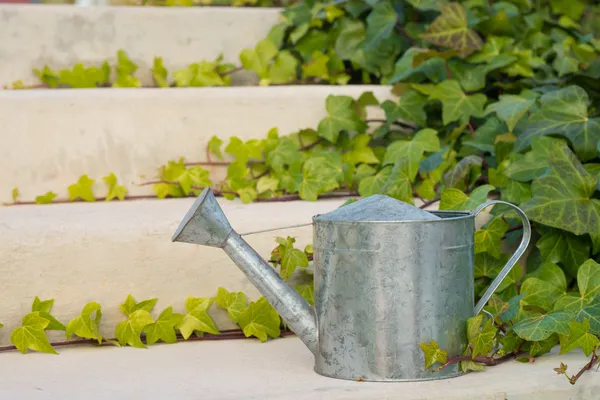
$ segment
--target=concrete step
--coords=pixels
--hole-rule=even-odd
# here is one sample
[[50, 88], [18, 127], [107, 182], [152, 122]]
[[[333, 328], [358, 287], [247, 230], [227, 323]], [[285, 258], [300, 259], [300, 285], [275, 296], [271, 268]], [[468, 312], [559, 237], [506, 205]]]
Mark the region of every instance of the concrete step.
[[[0, 170], [0, 202], [12, 202], [11, 191], [16, 187], [20, 190], [22, 201], [31, 201], [48, 191], [54, 191], [61, 198], [68, 198], [68, 186], [76, 182], [83, 173], [97, 180], [97, 194], [106, 195], [101, 177], [113, 172], [117, 175], [119, 182], [127, 187], [130, 195], [153, 195], [152, 186], [136, 186], [141, 182], [155, 179], [159, 167], [169, 161], [184, 157], [186, 161], [206, 161], [207, 143], [214, 134], [226, 143], [232, 135], [244, 140], [265, 138], [269, 129], [277, 127], [281, 136], [306, 128], [316, 128], [320, 120], [326, 116], [325, 99], [329, 94], [348, 95], [358, 98], [363, 92], [372, 91], [380, 101], [395, 98], [389, 87], [376, 85], [338, 86], [313, 86], [146, 89], [97, 89], [0, 91], [0, 156], [5, 167]], [[374, 110], [370, 117], [382, 117], [381, 110]], [[224, 171], [222, 166], [212, 172]]]
[[0, 354], [0, 374], [5, 378], [0, 388], [0, 398], [15, 400], [79, 399], [84, 398], [89, 400], [152, 399], [162, 398], [188, 400], [359, 400], [370, 399], [405, 400], [597, 400], [600, 389], [600, 372], [595, 368], [585, 372], [574, 386], [552, 370], [562, 362], [568, 365], [570, 373], [574, 373], [586, 364], [587, 360], [579, 350], [559, 356], [558, 349], [537, 359], [532, 364], [513, 361], [487, 368], [487, 370], [449, 379], [421, 382], [380, 383], [376, 382], [355, 382], [324, 377], [313, 372], [313, 356], [296, 336], [262, 343], [257, 340], [200, 341], [172, 344], [154, 344], [147, 349], [81, 346], [57, 349], [61, 355], [6, 353]]
[[[240, 65], [239, 54], [242, 49], [255, 46], [279, 20], [280, 9], [274, 8], [192, 7], [130, 7], [126, 6], [102, 7], [75, 7], [70, 5], [30, 4], [0, 4], [0, 88], [17, 80], [29, 85], [40, 82], [32, 70], [41, 69], [46, 65], [54, 69], [71, 68], [78, 62], [100, 66], [105, 60], [115, 65], [117, 51], [122, 48], [139, 67], [137, 75], [145, 86], [153, 83], [150, 70], [155, 56], [162, 57], [166, 68], [171, 72], [203, 60], [212, 61], [222, 54], [225, 61]], [[236, 73], [232, 78], [235, 84], [244, 84], [257, 81], [254, 73]]]
[[[6, 325], [0, 331], [0, 346], [10, 344], [10, 332], [21, 323], [23, 316], [30, 312], [33, 299], [36, 295], [43, 299], [55, 298], [54, 314], [62, 321], [67, 322], [79, 314], [84, 305], [91, 301], [99, 302], [103, 306], [102, 334], [113, 338], [116, 324], [124, 318], [119, 308], [129, 294], [139, 301], [155, 297], [159, 299], [156, 308], [161, 310], [172, 305], [177, 312], [185, 312], [184, 304], [187, 296], [206, 297], [216, 296], [219, 285], [233, 291], [245, 291], [251, 299], [259, 298], [258, 293], [243, 274], [221, 249], [171, 242], [171, 237], [195, 199], [182, 199], [40, 205], [23, 205], [0, 208], [0, 243], [2, 287], [0, 291], [0, 323]], [[240, 233], [310, 223], [313, 215], [330, 211], [344, 203], [345, 199], [246, 204], [220, 198], [219, 202], [234, 229]], [[303, 249], [305, 245], [312, 242], [312, 228], [308, 226], [246, 236], [246, 240], [267, 260], [276, 245], [275, 236], [296, 236], [298, 248]], [[215, 309], [213, 314], [219, 327], [226, 330], [235, 327], [221, 310]], [[64, 333], [50, 332], [54, 340], [64, 340]]]

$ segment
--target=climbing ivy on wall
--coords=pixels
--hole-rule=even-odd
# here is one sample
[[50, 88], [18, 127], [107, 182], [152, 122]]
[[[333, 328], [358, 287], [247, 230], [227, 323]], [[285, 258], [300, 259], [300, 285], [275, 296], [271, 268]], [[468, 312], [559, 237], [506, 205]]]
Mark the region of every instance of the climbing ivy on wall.
[[[581, 348], [590, 361], [579, 373], [569, 376], [565, 364], [555, 369], [574, 383], [583, 372], [597, 364], [600, 329], [600, 200], [598, 193], [600, 169], [600, 104], [599, 9], [594, 1], [481, 1], [441, 2], [409, 0], [402, 2], [353, 0], [327, 4], [303, 2], [284, 10], [285, 21], [275, 26], [264, 40], [240, 54], [241, 69], [254, 71], [263, 85], [307, 81], [332, 84], [388, 83], [399, 99], [380, 102], [370, 91], [356, 98], [331, 95], [325, 101], [326, 116], [316, 125], [283, 136], [275, 127], [262, 139], [230, 138], [227, 144], [216, 136], [208, 144], [209, 161], [172, 160], [160, 168], [156, 181], [150, 181], [158, 198], [194, 196], [208, 186], [218, 195], [247, 203], [255, 201], [313, 200], [335, 196], [352, 198], [380, 193], [422, 207], [436, 203], [442, 210], [471, 210], [491, 196], [519, 205], [531, 220], [534, 233], [528, 258], [515, 267], [486, 306], [486, 312], [467, 321], [468, 345], [461, 354], [449, 354], [432, 340], [421, 344], [426, 368], [435, 371], [457, 362], [463, 370], [477, 370], [511, 359], [530, 361], [559, 346], [561, 353]], [[496, 204], [487, 223], [475, 233], [475, 289], [478, 298], [501, 269], [523, 231], [516, 214]], [[211, 86], [229, 84], [228, 77], [240, 67], [217, 62], [197, 65], [173, 74], [176, 86]], [[272, 256], [284, 278], [308, 270], [310, 249], [294, 249], [292, 238], [280, 238]], [[139, 311], [136, 320], [122, 326], [119, 343], [137, 343], [136, 335], [155, 319]], [[68, 189], [72, 200], [95, 201], [87, 175]], [[132, 67], [122, 52], [115, 82], [133, 86]], [[127, 199], [126, 190], [109, 175], [106, 199]], [[40, 75], [45, 83], [68, 84], [72, 75], [47, 71]], [[246, 320], [238, 312], [240, 294], [226, 301], [228, 313], [243, 325]], [[173, 85], [157, 61], [153, 70], [158, 87]], [[225, 180], [214, 181], [205, 164], [227, 168]], [[105, 66], [87, 83], [106, 86]], [[41, 315], [31, 315], [27, 322], [44, 329]], [[298, 290], [309, 299], [313, 289], [308, 283]], [[369, 119], [369, 110], [379, 110], [385, 118]], [[53, 193], [46, 193], [38, 202], [52, 202]]]

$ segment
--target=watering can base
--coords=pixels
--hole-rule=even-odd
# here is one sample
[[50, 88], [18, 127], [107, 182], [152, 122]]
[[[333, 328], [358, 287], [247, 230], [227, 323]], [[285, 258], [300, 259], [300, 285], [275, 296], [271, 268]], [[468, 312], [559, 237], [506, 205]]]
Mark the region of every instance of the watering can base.
[[360, 382], [375, 382], [392, 383], [415, 382], [438, 380], [460, 377], [468, 374], [470, 372], [463, 372], [458, 369], [458, 365], [454, 366], [449, 366], [445, 372], [445, 374], [441, 372], [435, 373], [426, 372], [429, 376], [405, 378], [395, 378], [379, 376], [348, 376], [332, 374], [321, 371], [316, 365], [313, 369], [315, 373], [324, 377], [342, 380], [346, 380]]

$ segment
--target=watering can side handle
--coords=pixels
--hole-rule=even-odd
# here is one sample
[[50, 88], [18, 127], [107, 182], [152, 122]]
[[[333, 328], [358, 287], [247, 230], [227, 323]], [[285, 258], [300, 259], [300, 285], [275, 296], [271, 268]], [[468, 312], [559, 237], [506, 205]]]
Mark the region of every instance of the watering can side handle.
[[525, 213], [518, 207], [511, 203], [499, 200], [491, 200], [480, 205], [472, 212], [476, 216], [484, 209], [489, 206], [495, 204], [503, 204], [512, 207], [519, 215], [521, 219], [523, 227], [523, 233], [521, 242], [519, 246], [495, 279], [492, 282], [475, 307], [475, 311], [474, 315], [478, 315], [499, 286], [512, 269], [516, 263], [526, 250], [529, 244], [531, 236], [531, 227], [528, 219]]

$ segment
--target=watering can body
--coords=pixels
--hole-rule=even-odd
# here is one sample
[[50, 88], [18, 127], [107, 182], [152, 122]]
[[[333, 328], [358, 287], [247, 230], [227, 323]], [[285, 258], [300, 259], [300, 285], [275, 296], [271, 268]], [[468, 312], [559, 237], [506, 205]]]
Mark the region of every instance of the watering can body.
[[[511, 204], [499, 201], [484, 203], [474, 211], [434, 211], [427, 213], [421, 210], [411, 215], [395, 215], [387, 206], [397, 207], [397, 200], [377, 195], [343, 207], [345, 213], [335, 212], [313, 217], [314, 309], [281, 279], [277, 273], [231, 228], [222, 214], [209, 207], [193, 206], [172, 239], [178, 241], [222, 247], [312, 352], [315, 358], [314, 371], [321, 375], [334, 378], [367, 381], [414, 381], [446, 378], [462, 374], [457, 363], [433, 373], [425, 369], [425, 360], [419, 344], [435, 340], [450, 356], [462, 354], [467, 344], [466, 321], [479, 312], [528, 246], [530, 234], [529, 222], [521, 210]], [[515, 208], [523, 223], [523, 238], [519, 247], [476, 305], [474, 307], [474, 249], [475, 217], [481, 210], [494, 203], [501, 203]], [[221, 215], [219, 222], [214, 222], [215, 215]]]

